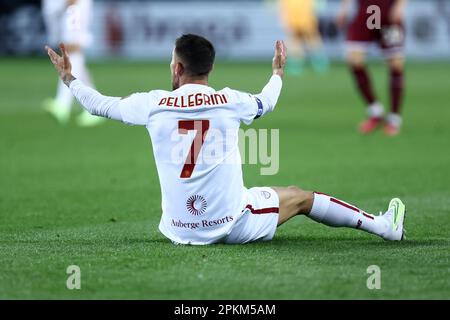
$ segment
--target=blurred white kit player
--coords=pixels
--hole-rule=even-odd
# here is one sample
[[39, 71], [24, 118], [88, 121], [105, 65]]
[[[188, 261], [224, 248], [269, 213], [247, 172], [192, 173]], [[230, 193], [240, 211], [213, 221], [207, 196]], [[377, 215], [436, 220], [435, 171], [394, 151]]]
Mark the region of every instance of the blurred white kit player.
[[[49, 44], [56, 47], [61, 42], [66, 43], [72, 63], [73, 72], [78, 78], [83, 80], [89, 87], [94, 87], [91, 77], [86, 65], [84, 53], [84, 49], [92, 43], [93, 38], [89, 30], [92, 10], [92, 0], [43, 0], [42, 7], [43, 15], [47, 31]], [[69, 121], [72, 106], [74, 99], [70, 91], [60, 79], [57, 89], [56, 97], [48, 99], [44, 103], [44, 109], [52, 114], [60, 123], [65, 124]], [[84, 110], [77, 119], [77, 123], [82, 126], [92, 126], [104, 121], [102, 118], [93, 116]]]

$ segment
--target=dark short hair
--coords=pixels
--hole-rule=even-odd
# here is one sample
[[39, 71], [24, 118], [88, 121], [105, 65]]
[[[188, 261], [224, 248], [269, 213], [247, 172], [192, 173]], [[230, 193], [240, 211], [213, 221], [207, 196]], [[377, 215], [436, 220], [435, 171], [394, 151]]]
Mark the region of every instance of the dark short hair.
[[175, 53], [180, 59], [188, 75], [193, 76], [203, 76], [208, 75], [211, 70], [212, 70], [215, 58], [215, 49], [211, 42], [204, 37], [192, 34], [184, 34], [176, 40], [175, 47]]

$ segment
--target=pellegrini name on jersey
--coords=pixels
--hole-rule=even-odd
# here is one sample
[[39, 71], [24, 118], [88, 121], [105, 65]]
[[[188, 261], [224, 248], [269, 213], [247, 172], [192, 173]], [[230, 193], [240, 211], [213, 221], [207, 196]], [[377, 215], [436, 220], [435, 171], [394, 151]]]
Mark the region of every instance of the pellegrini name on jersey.
[[193, 107], [208, 106], [220, 105], [228, 103], [227, 97], [223, 94], [216, 93], [214, 94], [196, 93], [194, 94], [190, 94], [186, 96], [176, 97], [162, 97], [158, 104], [160, 106], [174, 107], [183, 108]]

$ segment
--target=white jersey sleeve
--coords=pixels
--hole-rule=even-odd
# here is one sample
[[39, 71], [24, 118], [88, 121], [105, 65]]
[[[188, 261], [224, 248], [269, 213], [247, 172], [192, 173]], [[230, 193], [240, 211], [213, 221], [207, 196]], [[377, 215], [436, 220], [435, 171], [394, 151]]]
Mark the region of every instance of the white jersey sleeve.
[[125, 98], [104, 96], [94, 89], [87, 86], [81, 81], [77, 79], [72, 81], [69, 87], [74, 96], [87, 111], [93, 115], [118, 120], [130, 125], [141, 125], [145, 126], [148, 124], [151, 112], [155, 109], [156, 103], [156, 91], [151, 91], [147, 93], [135, 93]]
[[233, 90], [231, 91], [234, 96], [235, 102], [239, 105], [238, 110], [239, 116], [241, 121], [248, 125], [252, 123], [252, 121], [274, 110], [280, 94], [282, 86], [282, 82], [281, 77], [275, 75], [270, 78], [269, 81], [260, 93], [255, 95]]
[[149, 118], [154, 106], [154, 96], [152, 92], [147, 93], [135, 93], [121, 100], [119, 104], [119, 109], [122, 117], [122, 121], [127, 124], [132, 125], [141, 125], [145, 126], [149, 123]]

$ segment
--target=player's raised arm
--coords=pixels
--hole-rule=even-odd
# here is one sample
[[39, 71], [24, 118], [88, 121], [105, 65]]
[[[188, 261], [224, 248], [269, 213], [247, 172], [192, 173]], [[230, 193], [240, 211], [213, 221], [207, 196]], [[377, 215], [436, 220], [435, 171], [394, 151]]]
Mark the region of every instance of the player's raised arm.
[[72, 68], [69, 56], [65, 47], [64, 44], [60, 44], [61, 55], [58, 54], [48, 46], [45, 47], [50, 58], [64, 84], [68, 86], [75, 97], [87, 111], [93, 115], [99, 116], [116, 120], [123, 121], [119, 106], [121, 98], [117, 97], [109, 97], [101, 95], [99, 92], [85, 85], [79, 80], [76, 79], [72, 74]]
[[284, 42], [279, 40], [275, 45], [275, 51], [272, 63], [273, 74], [269, 81], [263, 89], [259, 94], [255, 95], [258, 105], [258, 109], [257, 118], [268, 112], [272, 112], [275, 107], [281, 92], [282, 84], [282, 78], [284, 75], [284, 70], [287, 58], [286, 53], [286, 48]]

